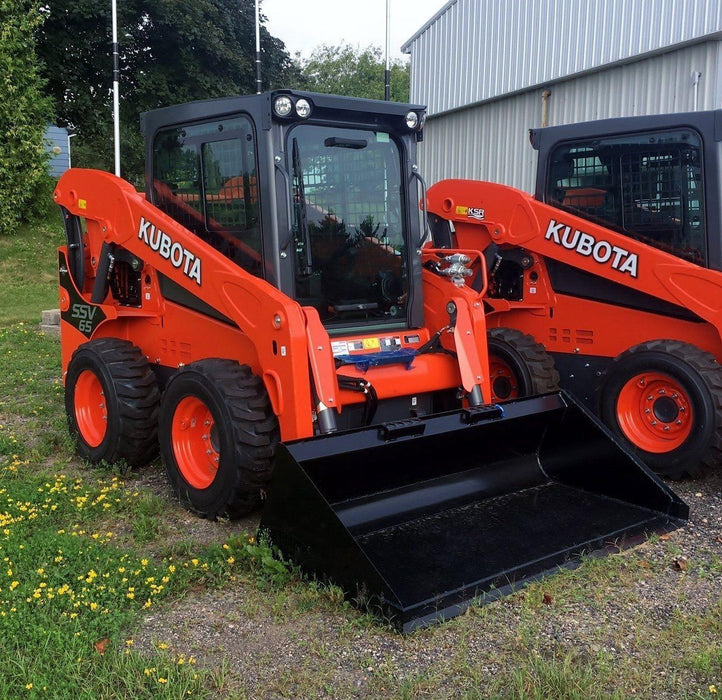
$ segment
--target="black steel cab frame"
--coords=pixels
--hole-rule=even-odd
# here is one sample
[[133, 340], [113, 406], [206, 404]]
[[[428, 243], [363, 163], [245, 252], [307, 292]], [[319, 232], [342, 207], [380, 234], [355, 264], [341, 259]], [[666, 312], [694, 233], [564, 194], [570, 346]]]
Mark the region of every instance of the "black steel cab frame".
[[[423, 325], [420, 246], [423, 234], [418, 207], [420, 179], [416, 165], [416, 145], [421, 138], [426, 109], [422, 106], [277, 89], [265, 94], [205, 100], [143, 113], [142, 130], [146, 140], [146, 198], [245, 269], [262, 278], [302, 304], [316, 307], [329, 333], [371, 328], [418, 327]], [[178, 291], [167, 285], [163, 293], [171, 297]]]

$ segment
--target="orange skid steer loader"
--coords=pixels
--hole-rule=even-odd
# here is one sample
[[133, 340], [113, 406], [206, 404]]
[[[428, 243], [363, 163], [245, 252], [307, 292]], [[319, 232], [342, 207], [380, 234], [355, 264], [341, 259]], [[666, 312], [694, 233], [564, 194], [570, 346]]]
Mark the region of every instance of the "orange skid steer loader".
[[[458, 613], [477, 595], [495, 596], [602, 547], [630, 543], [650, 532], [675, 528], [687, 518], [687, 507], [574, 400], [560, 392], [492, 404], [484, 298], [486, 270], [477, 246], [439, 250], [426, 243], [416, 204], [425, 190], [414, 161], [424, 119], [423, 107], [278, 90], [269, 94], [196, 102], [144, 114], [147, 160], [145, 195], [111, 174], [73, 168], [62, 177], [54, 194], [64, 216], [68, 244], [59, 250], [62, 357], [68, 419], [81, 456], [93, 462], [121, 460], [137, 466], [153, 458], [157, 447], [178, 499], [205, 518], [238, 517], [265, 503], [261, 526], [283, 553], [314, 574], [334, 579], [353, 597], [362, 590], [406, 631]], [[549, 366], [541, 348], [535, 347], [534, 363]]]
[[[621, 118], [532, 130], [531, 143], [539, 152], [536, 197], [496, 184], [455, 180], [441, 181], [429, 189], [429, 208], [437, 247], [470, 247], [484, 251], [489, 263], [486, 298], [488, 323], [497, 332], [531, 336], [552, 356], [563, 387], [596, 412], [618, 438], [660, 474], [674, 478], [704, 474], [704, 466], [719, 464], [722, 448], [722, 266], [720, 186], [722, 179], [722, 111]], [[516, 385], [519, 373], [507, 368], [507, 384]], [[484, 212], [473, 218], [470, 211]]]

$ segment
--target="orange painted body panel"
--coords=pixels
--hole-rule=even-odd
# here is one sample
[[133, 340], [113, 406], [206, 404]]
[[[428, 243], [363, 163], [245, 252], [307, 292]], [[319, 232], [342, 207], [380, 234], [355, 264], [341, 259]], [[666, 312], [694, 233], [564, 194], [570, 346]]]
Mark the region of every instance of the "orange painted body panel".
[[[103, 241], [118, 244], [144, 261], [148, 269], [160, 272], [233, 321], [237, 327], [235, 333], [224, 324], [203, 318], [181, 307], [172, 308], [161, 296], [153, 273], [149, 290], [143, 289], [143, 299], [157, 322], [170, 324], [168, 331], [147, 318], [138, 319], [134, 309], [107, 304], [123, 320], [104, 322], [96, 334], [124, 337], [135, 343], [153, 361], [157, 352], [169, 358], [186, 352], [181, 346], [189, 337], [199, 350], [189, 356], [229, 357], [251, 365], [260, 365], [261, 372], [272, 371], [280, 378], [286, 407], [311, 406], [305, 319], [300, 306], [266, 282], [247, 273], [148, 202], [128, 183], [108, 173], [71, 168], [60, 180], [55, 194], [56, 202], [87, 221], [89, 254], [97, 259]], [[284, 439], [313, 434], [309, 410], [284, 410], [278, 417]], [[146, 241], [150, 232], [165, 232], [173, 244], [178, 243], [187, 253], [176, 254], [175, 261], [154, 251]], [[76, 332], [74, 339], [69, 333], [63, 339], [64, 370], [73, 351], [84, 337]], [[195, 277], [190, 263], [200, 261]], [[280, 328], [273, 325], [276, 315], [281, 318]], [[251, 347], [254, 353], [234, 355], [234, 351], [245, 353]], [[236, 335], [244, 335], [248, 341], [235, 340]], [[143, 228], [149, 221], [156, 229]], [[85, 293], [93, 285], [87, 280]], [[275, 340], [277, 353], [272, 350]], [[201, 324], [194, 328], [192, 321]]]
[[[529, 195], [510, 187], [491, 183], [463, 180], [445, 180], [431, 187], [428, 192], [428, 211], [454, 222], [457, 246], [484, 249], [490, 244], [524, 249], [532, 257], [532, 264], [524, 273], [522, 302], [486, 298], [493, 310], [486, 320], [490, 326], [510, 326], [531, 334], [551, 352], [614, 357], [632, 346], [654, 339], [680, 339], [710, 352], [722, 362], [722, 273], [699, 266], [604, 227], [538, 201]], [[700, 323], [587, 299], [556, 294], [550, 284], [544, 259], [553, 259], [688, 310], [700, 318]], [[483, 211], [483, 219], [470, 217], [469, 208]]]
[[[135, 343], [154, 365], [172, 370], [208, 357], [229, 358], [248, 365], [265, 383], [284, 441], [313, 436], [313, 410], [324, 406], [342, 411], [344, 405], [364, 401], [361, 394], [339, 389], [337, 375], [360, 376], [372, 383], [379, 399], [419, 394], [480, 384], [485, 400], [490, 400], [486, 351], [486, 326], [481, 294], [464, 285], [457, 287], [448, 279], [424, 270], [425, 328], [380, 330], [359, 335], [329, 337], [314, 308], [303, 307], [267, 282], [247, 272], [150, 203], [128, 183], [106, 172], [71, 169], [60, 179], [55, 195], [57, 203], [86, 222], [86, 279], [82, 290], [61, 287], [61, 305], [67, 312], [72, 300], [100, 309], [105, 316], [89, 337], [119, 337]], [[353, 365], [335, 366], [334, 344], [375, 348], [391, 337], [397, 347], [420, 348], [437, 330], [449, 326], [448, 302], [453, 302], [459, 310], [455, 333], [443, 333], [442, 344], [456, 354], [426, 354], [416, 357], [408, 370], [402, 363], [370, 368], [364, 374]], [[141, 308], [122, 305], [109, 293], [101, 305], [89, 305], [104, 242], [115, 244], [143, 261], [140, 288]], [[168, 278], [231, 321], [221, 321], [167, 300], [160, 291], [159, 274]], [[74, 350], [89, 338], [64, 319], [62, 323], [62, 360], [65, 373]], [[476, 267], [484, 270], [481, 255], [472, 251]]]
[[[351, 365], [344, 365], [339, 370], [339, 374], [351, 377], [357, 377], [371, 381], [380, 399], [398, 396], [412, 396], [423, 393], [456, 388], [460, 386], [460, 377], [458, 367], [449, 356], [437, 354], [429, 354], [416, 357], [409, 370], [400, 365], [396, 365], [376, 367], [364, 372]], [[357, 392], [340, 390], [341, 405], [363, 403], [364, 395]]]
[[659, 316], [652, 313], [564, 295], [556, 295], [553, 319], [546, 313], [531, 313], [523, 302], [504, 305], [500, 313], [491, 313], [487, 318], [488, 327], [510, 327], [519, 329], [534, 336], [550, 353], [569, 353], [614, 358], [629, 348], [644, 342], [662, 338], [690, 343], [711, 353], [722, 363], [722, 344], [714, 327], [710, 324]]

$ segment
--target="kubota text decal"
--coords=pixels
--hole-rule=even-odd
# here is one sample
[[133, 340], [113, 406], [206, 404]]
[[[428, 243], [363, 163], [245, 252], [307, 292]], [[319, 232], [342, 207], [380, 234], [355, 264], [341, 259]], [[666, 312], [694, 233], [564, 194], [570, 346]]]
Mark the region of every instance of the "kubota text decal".
[[155, 225], [141, 217], [139, 227], [138, 238], [165, 259], [170, 261], [174, 267], [183, 269], [183, 273], [201, 286], [201, 259], [197, 257], [180, 243], [172, 240], [170, 236]]
[[579, 254], [587, 257], [591, 256], [598, 264], [609, 264], [613, 269], [625, 274], [629, 274], [633, 279], [638, 277], [638, 255], [605, 240], [598, 240], [592, 235], [551, 219], [546, 232], [545, 238], [569, 250], [574, 250]]

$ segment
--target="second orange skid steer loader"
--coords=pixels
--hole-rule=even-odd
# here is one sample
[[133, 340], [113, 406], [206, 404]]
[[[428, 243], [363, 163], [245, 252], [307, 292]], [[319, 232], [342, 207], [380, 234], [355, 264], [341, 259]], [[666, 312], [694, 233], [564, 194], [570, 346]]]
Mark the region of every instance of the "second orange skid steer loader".
[[[719, 194], [722, 163], [722, 110], [626, 117], [531, 130], [532, 145], [539, 150], [535, 197], [498, 184], [458, 180], [440, 181], [428, 189], [428, 204], [436, 247], [479, 247], [490, 262], [486, 287], [487, 323], [498, 334], [515, 334], [541, 343], [554, 361], [563, 388], [571, 392], [600, 417], [618, 439], [635, 451], [652, 470], [666, 477], [699, 476], [722, 460], [722, 208]], [[506, 386], [514, 386], [520, 374], [507, 366]]]
[[68, 244], [59, 250], [62, 358], [69, 426], [83, 458], [141, 464], [153, 458], [156, 445], [178, 498], [203, 517], [237, 517], [265, 502], [261, 526], [282, 551], [310, 572], [337, 581], [347, 593], [380, 606], [406, 631], [457, 614], [477, 596], [493, 597], [597, 549], [628, 544], [651, 532], [673, 529], [685, 521], [688, 508], [574, 400], [559, 392], [492, 405], [484, 302], [485, 261], [475, 249], [438, 251], [428, 245], [415, 207], [424, 186], [414, 163], [424, 117], [423, 107], [278, 90], [267, 94], [199, 102], [146, 113], [143, 123], [147, 144], [146, 194], [108, 173], [72, 169], [59, 180], [55, 197], [64, 214]]

